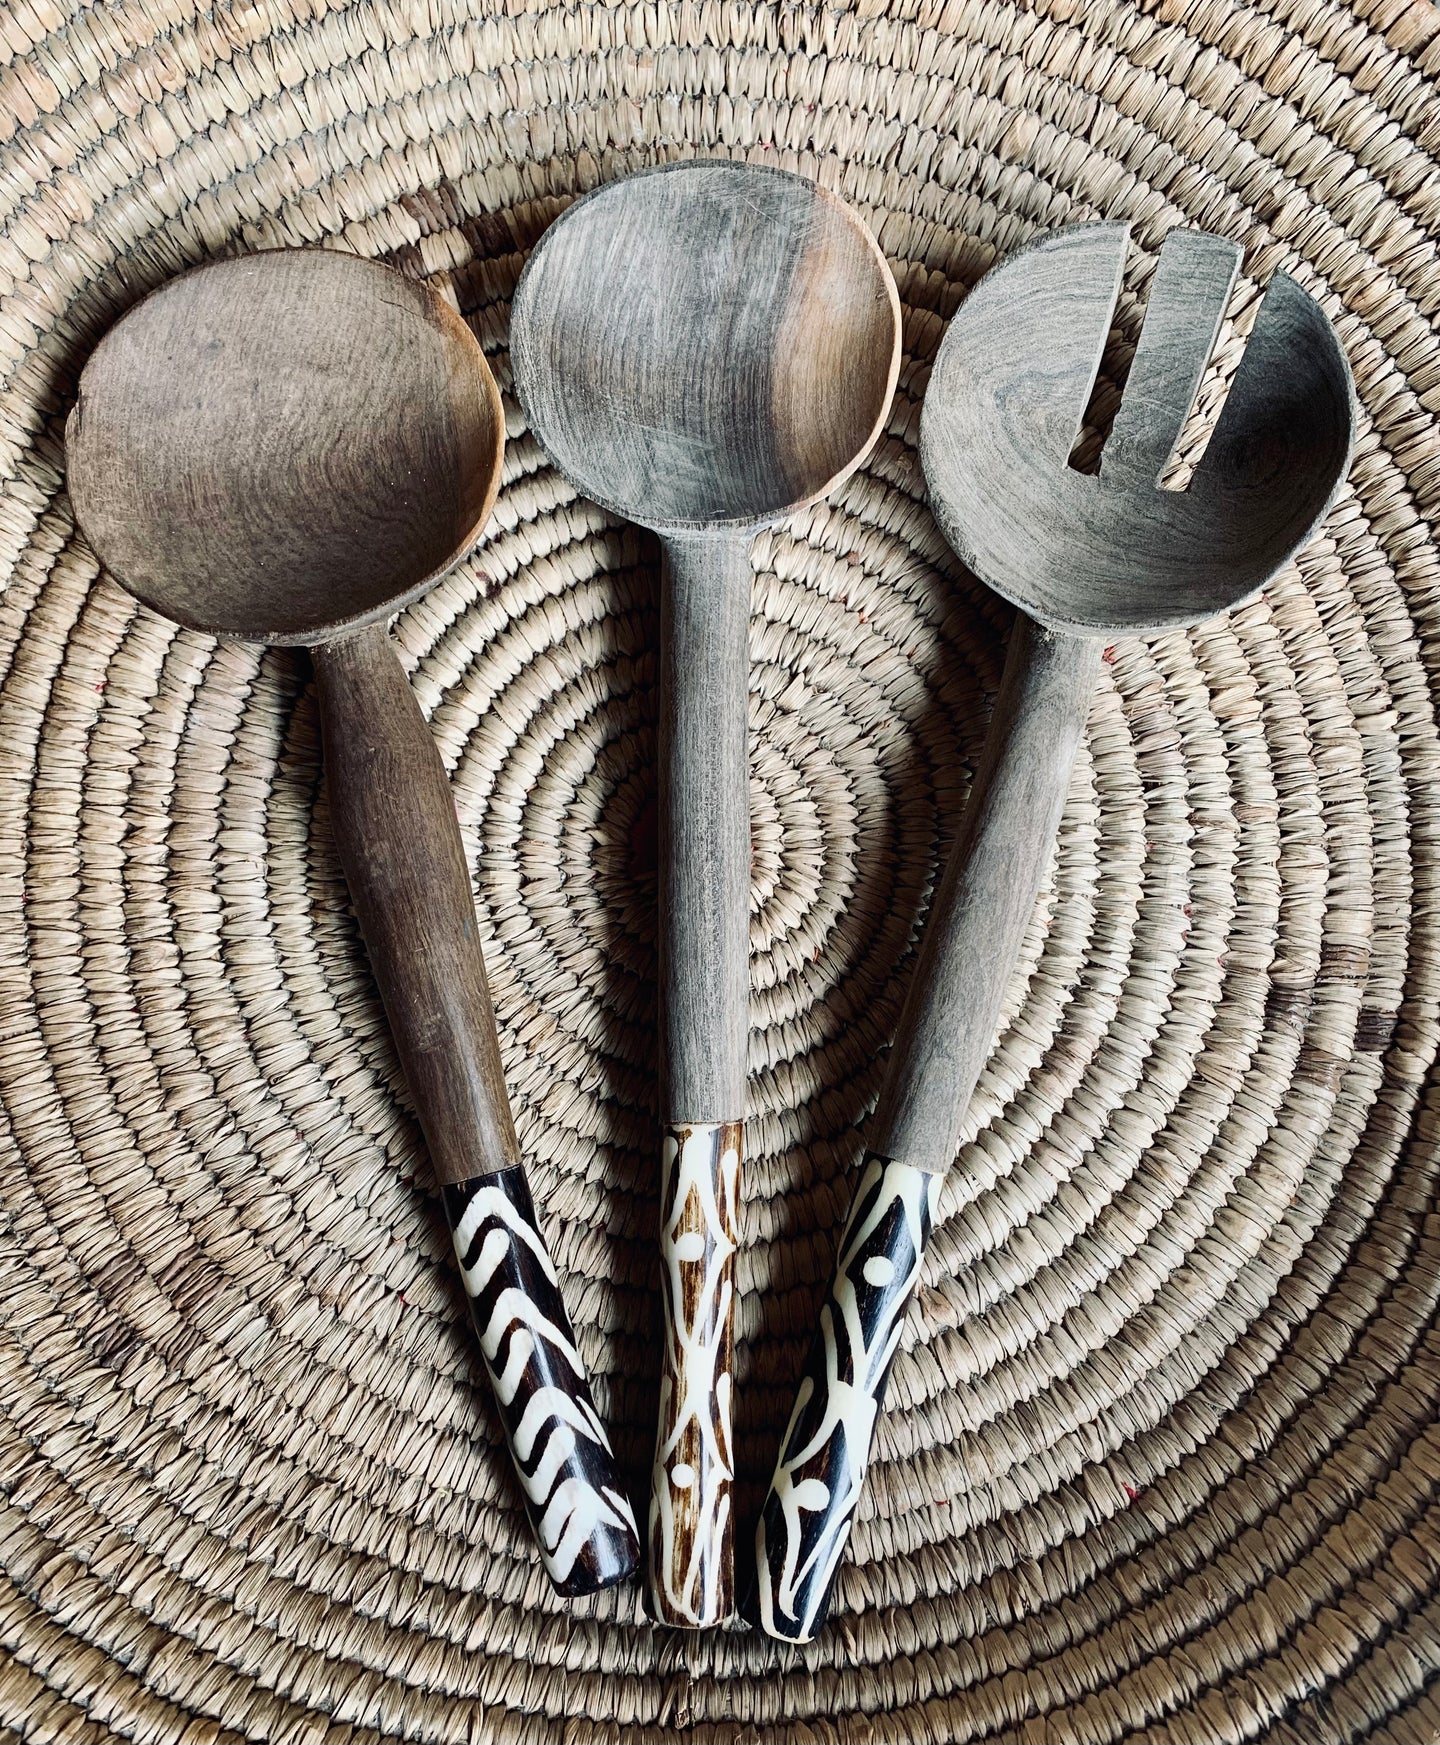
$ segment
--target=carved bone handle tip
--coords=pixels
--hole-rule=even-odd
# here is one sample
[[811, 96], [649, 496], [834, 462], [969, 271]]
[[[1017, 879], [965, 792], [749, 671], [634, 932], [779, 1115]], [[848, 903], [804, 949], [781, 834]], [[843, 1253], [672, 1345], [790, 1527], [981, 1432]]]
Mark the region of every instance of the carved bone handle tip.
[[742, 1131], [740, 1122], [673, 1127], [663, 1140], [660, 1238], [664, 1343], [659, 1420], [650, 1502], [650, 1599], [655, 1620], [678, 1627], [701, 1628], [719, 1624], [733, 1609], [732, 1313]]
[[875, 1429], [908, 1304], [918, 1283], [924, 1247], [933, 1227], [941, 1177], [907, 1164], [870, 1156], [842, 1236], [834, 1276], [824, 1302], [756, 1535], [757, 1570], [753, 1610], [762, 1628], [773, 1637], [798, 1643], [810, 1642], [826, 1619], [837, 1572], [864, 1484]]
[[547, 1574], [558, 1591], [567, 1598], [590, 1593], [631, 1576], [639, 1568], [640, 1550], [633, 1512], [617, 1480], [610, 1443], [595, 1404], [522, 1169], [512, 1168], [443, 1187], [444, 1204], [485, 1365], [499, 1406], [511, 1455]]

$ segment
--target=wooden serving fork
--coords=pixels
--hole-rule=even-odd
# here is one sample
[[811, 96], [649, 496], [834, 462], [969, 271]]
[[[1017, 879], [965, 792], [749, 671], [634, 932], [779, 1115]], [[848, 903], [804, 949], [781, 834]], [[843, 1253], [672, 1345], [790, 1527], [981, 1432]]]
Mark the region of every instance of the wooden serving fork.
[[947, 540], [978, 577], [1020, 608], [987, 743], [954, 851], [932, 906], [855, 1198], [758, 1529], [754, 1616], [772, 1637], [807, 1642], [823, 1622], [862, 1487], [883, 1392], [970, 1097], [986, 1059], [1058, 825], [1103, 650], [1112, 640], [1194, 624], [1252, 598], [1314, 532], [1347, 468], [1355, 415], [1350, 370], [1336, 334], [1316, 302], [1285, 274], [1273, 276], [1219, 422], [1187, 490], [1159, 488], [1213, 348], [1241, 255], [1237, 245], [1207, 233], [1175, 231], [1163, 246], [1128, 384], [1096, 477], [1068, 466], [1118, 298], [1129, 226], [1107, 222], [1062, 230], [1018, 254], [985, 278], [960, 309], [941, 346], [922, 412], [920, 451], [933, 508]]

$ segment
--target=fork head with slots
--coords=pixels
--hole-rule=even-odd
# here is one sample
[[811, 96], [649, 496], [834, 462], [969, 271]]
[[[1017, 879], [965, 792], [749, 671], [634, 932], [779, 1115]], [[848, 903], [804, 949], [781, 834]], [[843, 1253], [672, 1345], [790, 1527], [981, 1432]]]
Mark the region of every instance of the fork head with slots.
[[1096, 476], [1067, 465], [1096, 378], [1120, 288], [1130, 227], [1100, 222], [1064, 229], [1015, 255], [981, 281], [957, 313], [936, 361], [921, 417], [921, 455], [934, 511], [950, 545], [981, 580], [1046, 626], [1083, 635], [1141, 634], [1198, 622], [1251, 598], [1309, 537], [1345, 472], [1353, 434], [1354, 400], [1349, 366], [1335, 331], [1315, 300], [1285, 273], [1272, 276], [1213, 434], [1185, 490], [1160, 486], [1217, 339], [1242, 252], [1236, 243], [1204, 232], [1176, 230], [1162, 246], [1132, 367]]

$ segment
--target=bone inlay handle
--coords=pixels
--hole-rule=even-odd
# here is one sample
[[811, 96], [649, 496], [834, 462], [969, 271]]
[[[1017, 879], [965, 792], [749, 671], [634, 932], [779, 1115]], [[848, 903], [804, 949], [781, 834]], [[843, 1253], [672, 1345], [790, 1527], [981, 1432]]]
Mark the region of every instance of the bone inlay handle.
[[869, 1157], [841, 1240], [834, 1277], [825, 1299], [756, 1536], [757, 1567], [755, 1597], [757, 1620], [772, 1637], [801, 1643], [810, 1641], [826, 1618], [835, 1578], [863, 1487], [876, 1424], [907, 1306], [918, 1282], [924, 1247], [933, 1227], [941, 1177], [907, 1164]]
[[588, 1381], [560, 1293], [558, 1279], [536, 1219], [524, 1172], [516, 1167], [444, 1187], [444, 1204], [483, 1357], [504, 1424], [509, 1448], [547, 1574], [559, 1592], [568, 1597], [590, 1593], [626, 1578], [639, 1568], [640, 1550], [633, 1512], [617, 1481], [610, 1443], [594, 1405]]
[[717, 1624], [729, 1614], [734, 1604], [731, 1496], [734, 1476], [731, 1414], [733, 1301], [742, 1128], [739, 1122], [676, 1127], [663, 1139], [660, 1237], [664, 1341], [658, 1433], [650, 1500], [650, 1600], [655, 1620], [690, 1629]]

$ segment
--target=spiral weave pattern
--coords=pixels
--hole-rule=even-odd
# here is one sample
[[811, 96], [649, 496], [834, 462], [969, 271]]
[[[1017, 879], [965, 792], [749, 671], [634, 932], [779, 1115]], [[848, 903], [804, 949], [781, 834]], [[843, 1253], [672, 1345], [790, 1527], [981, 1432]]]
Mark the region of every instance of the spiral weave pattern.
[[[1426, 0], [903, 0], [830, 8], [715, 0], [548, 6], [475, 0], [11, 0], [0, 14], [0, 573], [0, 678], [0, 1732], [25, 1741], [775, 1741], [1412, 1745], [1440, 1737], [1440, 829], [1437, 269], [1440, 12]], [[489, 541], [394, 629], [454, 779], [519, 1128], [569, 1308], [633, 1497], [644, 1497], [658, 1386], [653, 755], [658, 558], [652, 540], [610, 522], [547, 469], [508, 388], [507, 307], [528, 247], [577, 190], [677, 154], [737, 155], [810, 173], [862, 211], [891, 260], [905, 305], [906, 358], [891, 420], [869, 462], [835, 497], [756, 542], [752, 633], [752, 1015], [736, 1377], [737, 1542], [749, 1539], [848, 1202], [929, 889], [957, 823], [999, 673], [1008, 614], [946, 552], [926, 507], [914, 449], [920, 398], [947, 318], [989, 263], [1041, 229], [1093, 216], [1130, 218], [1137, 239], [1106, 370], [1122, 375], [1161, 238], [1181, 222], [1242, 240], [1246, 274], [1200, 409], [1213, 408], [1269, 273], [1290, 270], [1332, 314], [1353, 363], [1363, 415], [1354, 471], [1320, 538], [1257, 603], [1195, 633], [1115, 646], [1094, 705], [1054, 861], [935, 1227], [829, 1629], [802, 1651], [739, 1629], [681, 1637], [645, 1623], [635, 1584], [572, 1604], [541, 1573], [470, 1338], [440, 1210], [345, 895], [321, 784], [315, 702], [304, 656], [214, 644], [140, 610], [98, 571], [63, 494], [62, 420], [89, 345], [142, 292], [207, 255], [321, 241], [449, 280], [506, 389], [511, 441]]]

